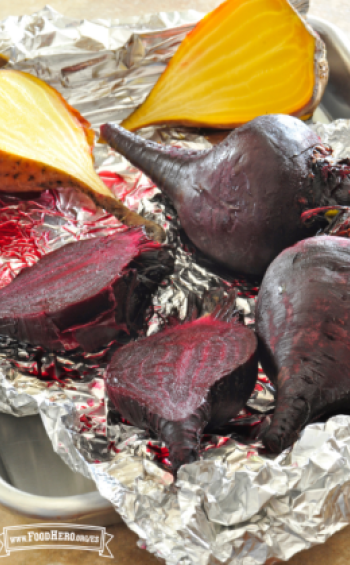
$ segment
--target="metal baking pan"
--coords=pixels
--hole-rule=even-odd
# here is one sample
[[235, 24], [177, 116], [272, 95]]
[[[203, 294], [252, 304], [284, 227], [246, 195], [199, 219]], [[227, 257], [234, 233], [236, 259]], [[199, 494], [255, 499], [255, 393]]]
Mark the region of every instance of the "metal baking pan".
[[336, 26], [322, 19], [309, 16], [307, 20], [324, 41], [327, 49], [327, 57], [329, 65], [329, 80], [319, 108], [315, 111], [314, 118], [315, 121], [323, 121], [319, 113], [324, 112], [329, 122], [341, 118], [350, 119], [350, 42], [346, 35]]
[[[19, 418], [5, 414], [0, 414], [0, 503], [14, 511], [40, 520], [51, 521], [72, 521], [104, 526], [121, 521], [110, 502], [100, 496], [93, 482], [88, 480], [80, 474], [72, 472], [54, 451], [42, 424], [40, 416], [30, 416]], [[345, 35], [335, 26], [319, 18], [309, 17], [308, 21], [324, 40], [327, 48], [330, 71], [329, 82], [320, 106], [316, 111], [314, 117], [315, 121], [327, 122], [340, 118], [350, 118], [350, 43]]]
[[79, 473], [73, 472], [54, 451], [50, 440], [47, 435], [39, 415], [28, 416], [20, 418], [10, 415], [0, 413], [0, 504], [4, 505], [14, 511], [40, 520], [56, 522], [71, 522], [105, 526], [121, 521], [112, 504], [99, 494], [93, 481], [89, 480]]

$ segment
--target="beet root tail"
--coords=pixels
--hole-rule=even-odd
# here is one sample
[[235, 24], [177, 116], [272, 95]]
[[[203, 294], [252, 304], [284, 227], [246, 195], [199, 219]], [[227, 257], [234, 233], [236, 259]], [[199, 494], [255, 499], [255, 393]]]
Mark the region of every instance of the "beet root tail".
[[[262, 438], [263, 443], [270, 452], [278, 454], [293, 444], [298, 438], [300, 433], [310, 419], [310, 404], [306, 397], [302, 395], [302, 383], [300, 379], [293, 380], [283, 385], [278, 390], [276, 407], [271, 424], [271, 425]], [[281, 379], [281, 374], [282, 370], [278, 376], [277, 382], [283, 382], [285, 377]]]
[[210, 411], [209, 404], [205, 403], [188, 419], [177, 421], [173, 421], [158, 417], [157, 415], [153, 415], [151, 421], [151, 428], [166, 445], [169, 450], [169, 458], [172, 464], [173, 471], [176, 477], [178, 469], [183, 465], [191, 463], [199, 459], [199, 452], [201, 435], [210, 418]]
[[100, 130], [101, 134], [101, 140], [105, 141], [115, 150], [122, 155], [143, 172], [164, 192], [172, 199], [175, 205], [182, 192], [183, 187], [188, 185], [187, 174], [187, 166], [194, 160], [198, 159], [206, 151], [191, 151], [170, 146], [163, 146], [155, 142], [145, 139], [140, 136], [130, 132], [122, 127], [114, 124], [107, 123], [101, 126]]
[[96, 193], [92, 194], [88, 193], [97, 206], [100, 206], [116, 217], [120, 221], [125, 225], [129, 227], [143, 227], [145, 232], [149, 238], [156, 242], [161, 243], [165, 241], [166, 237], [164, 229], [158, 224], [141, 216], [137, 213], [129, 209], [120, 201], [118, 199]]

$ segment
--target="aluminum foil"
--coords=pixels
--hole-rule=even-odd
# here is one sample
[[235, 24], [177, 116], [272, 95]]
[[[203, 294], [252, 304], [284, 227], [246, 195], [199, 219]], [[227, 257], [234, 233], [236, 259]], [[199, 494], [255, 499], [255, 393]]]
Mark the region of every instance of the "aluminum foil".
[[[125, 423], [116, 423], [105, 398], [103, 379], [106, 351], [85, 355], [78, 352], [56, 355], [4, 338], [0, 338], [0, 410], [20, 416], [39, 412], [54, 448], [71, 468], [94, 480], [100, 493], [112, 502], [129, 527], [138, 534], [141, 546], [165, 559], [168, 564], [229, 564], [260, 565], [271, 559], [288, 559], [295, 553], [323, 541], [350, 522], [350, 417], [336, 416], [327, 422], [308, 426], [292, 449], [275, 458], [266, 456], [254, 438], [264, 425], [268, 425], [274, 399], [273, 389], [263, 373], [245, 410], [216, 435], [203, 436], [200, 461], [181, 467], [175, 484], [171, 474], [165, 446], [149, 438], [146, 433]], [[94, 22], [69, 20], [47, 7], [36, 15], [19, 18], [11, 17], [0, 23], [0, 51], [9, 57], [9, 66], [36, 74], [54, 86], [97, 127], [105, 121], [120, 121], [145, 97], [186, 33], [202, 15], [193, 11], [131, 18], [126, 22], [98, 20]], [[165, 225], [169, 242], [176, 246], [176, 272], [161, 285], [153, 300], [154, 312], [147, 329], [148, 334], [159, 331], [169, 315], [184, 319], [192, 305], [202, 306], [204, 293], [223, 292], [234, 286], [238, 291], [238, 304], [246, 323], [253, 326], [256, 287], [243, 280], [233, 280], [224, 273], [215, 271], [191, 250], [191, 246], [181, 236], [175, 212], [169, 203], [147, 179], [105, 145], [95, 147], [96, 167], [107, 184], [128, 206]], [[31, 264], [44, 254], [68, 242], [124, 228], [113, 217], [95, 209], [88, 199], [66, 186], [59, 191], [43, 193], [36, 201], [22, 202], [14, 197], [2, 198], [0, 212], [0, 286], [7, 284], [25, 266]], [[198, 148], [208, 147], [211, 143], [192, 129], [150, 128], [143, 134], [160, 142]], [[345, 155], [350, 145], [350, 128], [347, 122], [339, 121], [329, 125], [317, 124], [313, 126], [324, 141], [333, 145], [336, 157]]]

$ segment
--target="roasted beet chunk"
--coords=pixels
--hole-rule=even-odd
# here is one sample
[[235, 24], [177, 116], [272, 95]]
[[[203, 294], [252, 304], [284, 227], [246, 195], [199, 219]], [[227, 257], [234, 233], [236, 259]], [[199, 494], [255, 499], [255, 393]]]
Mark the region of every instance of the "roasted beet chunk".
[[80, 346], [86, 351], [93, 351], [126, 333], [135, 334], [143, 325], [145, 308], [149, 305], [151, 294], [163, 277], [173, 269], [173, 258], [161, 245], [151, 241], [145, 235], [140, 227], [104, 237], [98, 237], [69, 244], [45, 256], [34, 265], [25, 269], [7, 286], [0, 290], [0, 333], [36, 345], [40, 345], [51, 350], [73, 349]]
[[234, 299], [231, 295], [227, 303], [218, 306], [213, 313], [193, 321], [179, 325], [155, 335], [127, 345], [116, 351], [106, 372], [105, 380], [108, 394], [117, 412], [133, 424], [156, 434], [168, 447], [174, 472], [183, 464], [197, 460], [201, 433], [205, 430], [209, 432], [226, 423], [241, 410], [253, 390], [257, 376], [257, 341], [254, 333], [232, 316]]
[[350, 410], [350, 239], [323, 236], [305, 240], [286, 250], [276, 258], [267, 271], [258, 296], [256, 315], [256, 325], [262, 364], [268, 376], [277, 386], [277, 404], [271, 426], [263, 439], [267, 449], [278, 453], [292, 444], [305, 425], [321, 417]]

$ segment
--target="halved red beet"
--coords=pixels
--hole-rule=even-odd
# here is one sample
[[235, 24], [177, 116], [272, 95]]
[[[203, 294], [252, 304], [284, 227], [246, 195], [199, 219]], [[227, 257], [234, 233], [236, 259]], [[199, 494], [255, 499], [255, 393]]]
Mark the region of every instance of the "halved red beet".
[[162, 278], [172, 270], [173, 260], [168, 251], [159, 244], [149, 240], [139, 227], [120, 233], [70, 243], [46, 255], [34, 265], [25, 269], [7, 286], [0, 290], [0, 333], [36, 345], [40, 345], [51, 350], [73, 349], [80, 346], [86, 351], [92, 351], [119, 337], [123, 333], [134, 333], [142, 327], [145, 308], [149, 305], [151, 295]]
[[260, 343], [259, 347], [262, 364], [268, 377], [277, 385], [277, 403], [271, 426], [263, 438], [263, 442], [270, 451], [278, 453], [289, 446], [297, 439], [300, 432], [308, 423], [325, 416], [343, 412], [350, 413], [350, 378], [349, 374], [350, 350], [350, 240], [341, 237], [323, 236], [306, 239], [281, 253], [268, 268], [259, 291], [256, 312], [256, 328]]
[[136, 426], [151, 431], [168, 446], [174, 472], [182, 465], [197, 460], [201, 434], [204, 430], [209, 432], [226, 423], [240, 411], [253, 391], [257, 376], [257, 341], [253, 332], [233, 317], [235, 297], [231, 295], [226, 303], [217, 307], [212, 314], [174, 327], [152, 336], [124, 346], [115, 352], [107, 369], [105, 377], [107, 392], [117, 413]]

